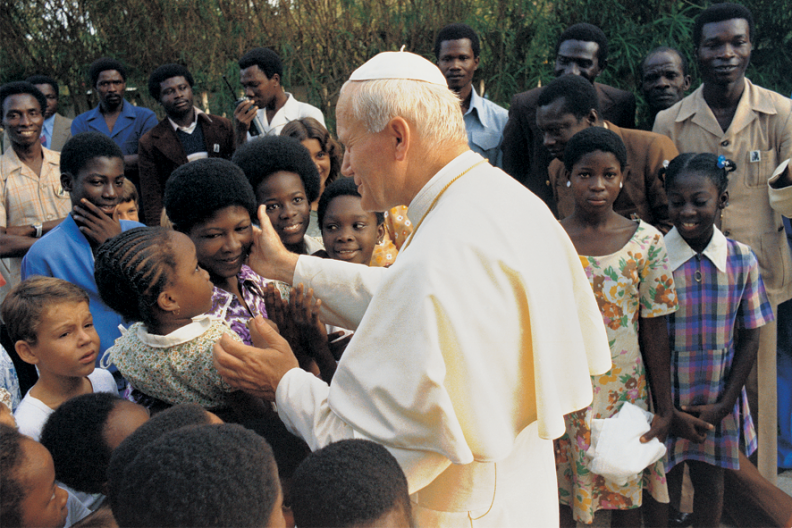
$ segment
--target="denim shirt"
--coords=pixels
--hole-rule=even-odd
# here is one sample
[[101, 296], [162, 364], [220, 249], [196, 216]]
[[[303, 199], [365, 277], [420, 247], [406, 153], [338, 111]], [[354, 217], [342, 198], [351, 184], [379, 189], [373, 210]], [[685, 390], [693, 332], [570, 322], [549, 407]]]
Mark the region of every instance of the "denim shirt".
[[489, 160], [493, 166], [502, 167], [501, 145], [503, 137], [503, 131], [508, 119], [508, 111], [494, 103], [479, 96], [474, 88], [472, 88], [470, 106], [464, 117], [464, 121], [467, 133], [469, 147]]

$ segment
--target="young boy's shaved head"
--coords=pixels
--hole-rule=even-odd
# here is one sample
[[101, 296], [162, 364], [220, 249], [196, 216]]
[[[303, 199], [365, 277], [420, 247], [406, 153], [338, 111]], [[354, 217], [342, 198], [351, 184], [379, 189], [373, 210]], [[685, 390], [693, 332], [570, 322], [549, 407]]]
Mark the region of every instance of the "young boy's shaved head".
[[42, 315], [45, 309], [55, 304], [89, 302], [89, 297], [83, 289], [65, 280], [50, 277], [34, 276], [20, 283], [11, 290], [0, 307], [0, 313], [9, 333], [12, 342], [22, 340], [32, 344], [36, 344], [38, 327], [42, 320]]
[[302, 528], [388, 526], [412, 527], [411, 510], [407, 481], [396, 459], [381, 445], [365, 440], [341, 440], [313, 453], [297, 468], [293, 478], [291, 492], [292, 509], [296, 525]]

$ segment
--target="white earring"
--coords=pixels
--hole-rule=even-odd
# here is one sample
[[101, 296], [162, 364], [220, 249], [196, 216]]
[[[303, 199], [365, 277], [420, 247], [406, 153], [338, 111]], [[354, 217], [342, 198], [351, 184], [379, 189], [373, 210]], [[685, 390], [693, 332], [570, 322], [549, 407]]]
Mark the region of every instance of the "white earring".
[[623, 182], [620, 182], [620, 186], [619, 184], [620, 189], [623, 188]]
[[571, 187], [571, 181], [567, 181], [566, 184], [567, 187]]

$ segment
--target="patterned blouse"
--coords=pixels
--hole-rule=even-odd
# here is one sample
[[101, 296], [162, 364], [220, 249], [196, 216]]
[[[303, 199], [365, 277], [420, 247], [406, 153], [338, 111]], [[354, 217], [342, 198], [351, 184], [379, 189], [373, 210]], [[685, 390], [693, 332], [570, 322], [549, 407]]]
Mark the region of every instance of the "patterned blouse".
[[212, 352], [213, 345], [226, 333], [236, 340], [241, 340], [224, 322], [204, 315], [194, 318], [193, 322], [165, 336], [150, 334], [143, 323], [134, 323], [107, 351], [105, 357], [114, 364], [135, 389], [147, 395], [173, 405], [184, 403], [195, 403], [210, 410], [226, 407], [231, 403], [229, 394], [236, 390], [223, 380], [213, 365]]
[[[243, 305], [235, 295], [216, 286], [214, 287], [212, 297], [212, 307], [207, 315], [223, 320], [242, 340], [246, 345], [252, 345], [250, 334], [247, 324], [249, 320], [257, 315], [267, 316], [264, 298], [265, 286], [269, 281], [256, 274], [249, 266], [243, 265], [237, 277], [241, 293], [247, 306]], [[280, 284], [275, 284], [280, 288]]]
[[[758, 262], [750, 247], [727, 238], [716, 228], [711, 241], [701, 254], [696, 254], [674, 228], [666, 237], [680, 308], [669, 320], [671, 352], [672, 392], [675, 406], [713, 404], [718, 402], [726, 387], [735, 355], [734, 328], [756, 329], [771, 321], [773, 316], [759, 271]], [[694, 460], [729, 469], [739, 469], [740, 442], [747, 456], [756, 450], [757, 441], [744, 386], [733, 408], [700, 445], [668, 435], [668, 469], [685, 460]]]

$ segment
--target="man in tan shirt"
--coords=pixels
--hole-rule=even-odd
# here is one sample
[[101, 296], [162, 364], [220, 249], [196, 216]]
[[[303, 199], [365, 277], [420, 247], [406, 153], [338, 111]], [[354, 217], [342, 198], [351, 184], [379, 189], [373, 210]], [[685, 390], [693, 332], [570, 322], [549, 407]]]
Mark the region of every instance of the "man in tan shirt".
[[63, 220], [70, 210], [69, 195], [62, 189], [60, 181], [60, 154], [42, 147], [40, 138], [46, 100], [43, 94], [33, 85], [26, 82], [15, 82], [0, 86], [0, 105], [2, 109], [2, 123], [11, 141], [11, 147], [0, 158], [0, 271], [8, 283], [0, 289], [0, 302], [6, 294], [20, 279], [20, 267], [21, 259], [36, 240]]
[[[658, 113], [653, 130], [671, 138], [681, 152], [707, 152], [723, 155], [737, 164], [737, 170], [729, 176], [729, 206], [723, 209], [720, 228], [726, 236], [749, 245], [757, 256], [765, 286], [773, 308], [792, 297], [792, 260], [786, 244], [781, 214], [782, 201], [770, 201], [789, 181], [788, 172], [770, 185], [768, 181], [779, 163], [792, 156], [792, 101], [776, 93], [753, 84], [744, 76], [751, 55], [754, 26], [750, 11], [742, 6], [731, 4], [716, 4], [704, 11], [696, 20], [693, 37], [703, 84], [690, 95], [669, 109]], [[754, 418], [758, 420], [759, 450], [759, 470], [769, 481], [776, 482], [776, 326], [773, 322], [762, 328], [756, 368], [746, 384]]]

